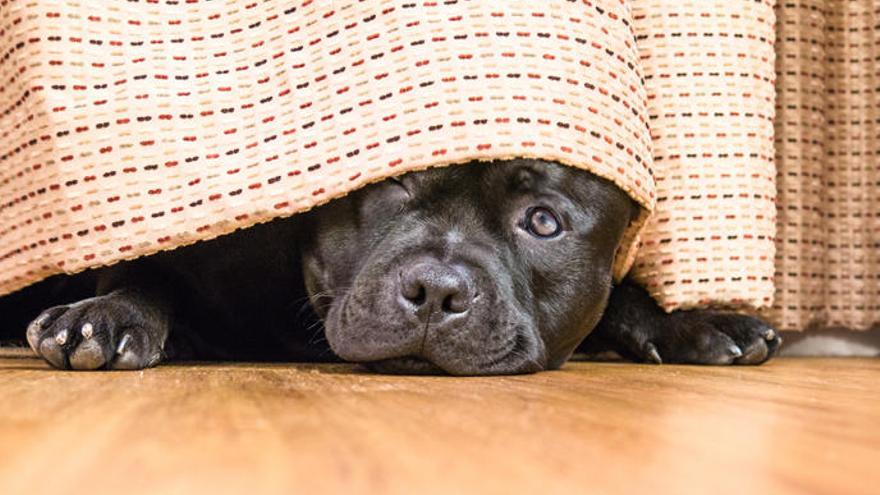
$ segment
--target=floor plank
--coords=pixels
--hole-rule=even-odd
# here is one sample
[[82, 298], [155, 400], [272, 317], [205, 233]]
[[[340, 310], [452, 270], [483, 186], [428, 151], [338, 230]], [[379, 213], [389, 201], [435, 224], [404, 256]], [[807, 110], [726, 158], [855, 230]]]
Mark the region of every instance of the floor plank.
[[76, 373], [51, 371], [24, 351], [0, 354], [0, 494], [79, 493], [170, 494], [215, 493], [585, 493], [876, 493], [880, 480], [880, 359], [778, 359], [762, 367], [706, 367], [652, 366], [612, 363], [571, 363], [562, 370], [529, 376], [474, 378], [377, 376], [346, 365], [207, 364], [165, 366], [143, 372]]

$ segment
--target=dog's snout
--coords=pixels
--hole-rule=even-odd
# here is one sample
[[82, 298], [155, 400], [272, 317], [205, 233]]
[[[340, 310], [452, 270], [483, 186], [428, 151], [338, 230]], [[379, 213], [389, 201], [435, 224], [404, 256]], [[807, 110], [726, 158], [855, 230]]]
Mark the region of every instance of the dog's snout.
[[417, 316], [421, 319], [429, 318], [431, 314], [438, 313], [444, 318], [467, 312], [470, 308], [472, 300], [472, 291], [471, 282], [465, 273], [438, 261], [426, 261], [422, 260], [405, 267], [400, 273], [400, 293], [402, 297], [402, 303], [410, 309], [414, 309]]

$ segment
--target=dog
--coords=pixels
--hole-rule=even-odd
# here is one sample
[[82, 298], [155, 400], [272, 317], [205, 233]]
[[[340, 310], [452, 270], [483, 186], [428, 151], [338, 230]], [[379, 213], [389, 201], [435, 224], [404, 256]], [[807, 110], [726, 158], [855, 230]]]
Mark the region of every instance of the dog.
[[625, 229], [640, 209], [619, 187], [588, 172], [546, 161], [522, 159], [425, 170], [383, 180], [301, 215], [264, 224], [223, 237], [94, 271], [96, 296], [46, 309], [29, 324], [25, 336], [35, 352], [57, 369], [142, 369], [170, 359], [337, 360], [360, 363], [379, 373], [486, 375], [531, 373], [561, 367], [575, 352], [595, 355], [609, 350], [634, 361], [658, 363], [759, 364], [774, 356], [781, 342], [777, 332], [760, 318], [710, 310], [663, 312], [643, 289], [628, 280], [613, 284], [611, 268]]

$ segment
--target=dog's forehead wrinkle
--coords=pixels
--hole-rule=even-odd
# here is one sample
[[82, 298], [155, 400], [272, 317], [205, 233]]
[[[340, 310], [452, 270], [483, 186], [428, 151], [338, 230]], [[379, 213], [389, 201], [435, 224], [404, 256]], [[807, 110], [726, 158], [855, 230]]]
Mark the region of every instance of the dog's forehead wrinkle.
[[439, 243], [450, 244], [460, 243], [466, 241], [471, 242], [483, 239], [491, 234], [491, 215], [473, 201], [460, 198], [447, 198], [435, 203], [433, 208], [429, 207], [421, 210], [421, 216], [422, 220], [429, 230], [429, 234], [433, 240]]
[[585, 204], [594, 201], [594, 196], [591, 192], [593, 178], [592, 174], [571, 167], [537, 161], [531, 161], [509, 168], [506, 189], [507, 195], [512, 198], [519, 197], [531, 197], [535, 201], [543, 201], [550, 206], [556, 206], [577, 215], [581, 213]]
[[430, 169], [406, 175], [407, 183], [413, 194], [419, 196], [434, 196], [446, 194], [450, 188], [458, 189], [474, 182], [483, 172], [484, 168], [479, 164], [471, 164], [466, 166], [452, 165], [447, 167]]

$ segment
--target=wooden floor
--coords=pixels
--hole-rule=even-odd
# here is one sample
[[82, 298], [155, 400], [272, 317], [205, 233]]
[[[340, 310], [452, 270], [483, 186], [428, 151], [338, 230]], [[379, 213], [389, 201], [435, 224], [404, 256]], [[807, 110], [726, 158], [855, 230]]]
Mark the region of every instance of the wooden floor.
[[471, 493], [708, 493], [713, 494], [880, 493], [880, 360], [778, 359], [766, 366], [734, 368], [574, 363], [557, 372], [498, 378], [400, 377], [370, 375], [354, 367], [335, 365], [206, 365], [166, 366], [143, 372], [55, 372], [36, 360], [6, 352], [0, 355], [0, 494], [213, 494], [374, 493], [378, 494]]

